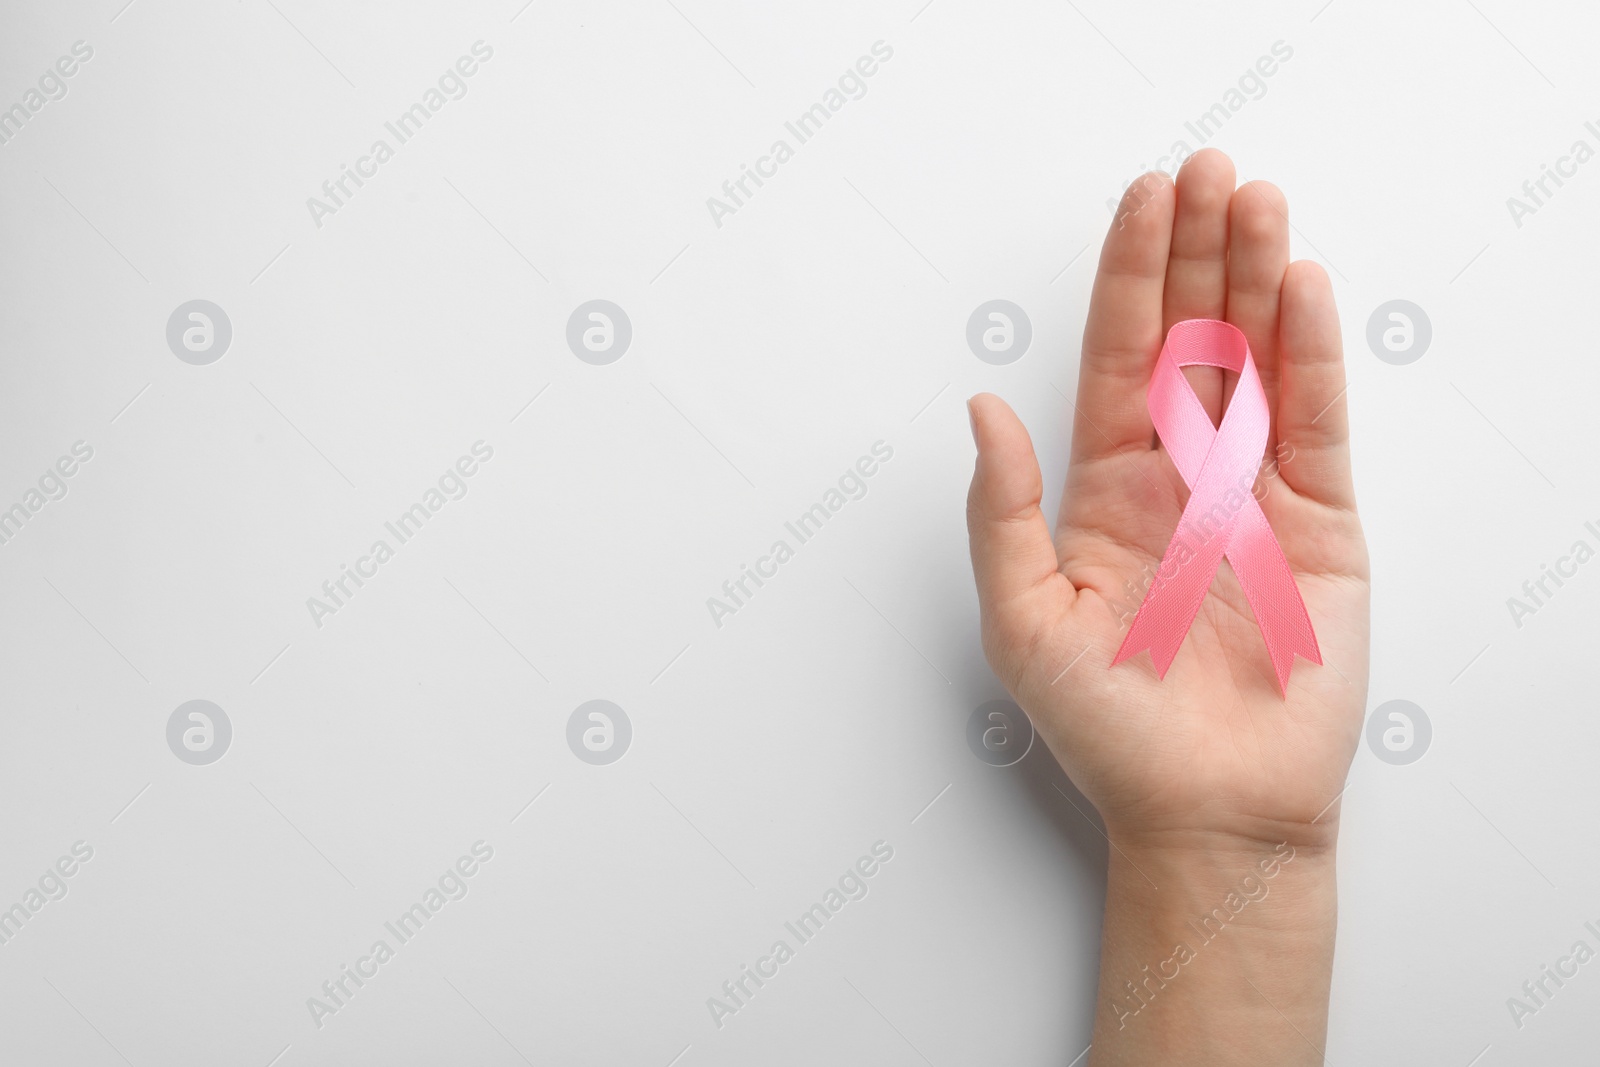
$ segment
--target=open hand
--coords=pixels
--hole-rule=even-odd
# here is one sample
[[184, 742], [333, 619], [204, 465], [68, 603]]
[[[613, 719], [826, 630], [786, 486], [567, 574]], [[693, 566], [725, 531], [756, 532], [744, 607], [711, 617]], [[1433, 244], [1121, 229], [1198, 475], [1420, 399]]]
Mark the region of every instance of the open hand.
[[[1096, 805], [1115, 840], [1174, 843], [1214, 836], [1313, 845], [1331, 837], [1347, 769], [1358, 741], [1365, 707], [1369, 633], [1368, 561], [1352, 488], [1340, 330], [1329, 279], [1315, 262], [1291, 262], [1285, 197], [1272, 185], [1255, 181], [1236, 189], [1232, 161], [1210, 148], [1189, 159], [1175, 182], [1156, 172], [1132, 185], [1104, 243], [1085, 331], [1068, 478], [1054, 539], [1040, 507], [1042, 479], [1028, 434], [1009, 406], [985, 393], [969, 403], [978, 453], [967, 512], [988, 661], [1081, 791]], [[1229, 566], [1222, 566], [1167, 676], [1159, 680], [1146, 653], [1114, 667], [1110, 663], [1177, 526], [1189, 490], [1156, 437], [1146, 405], [1146, 388], [1168, 327], [1188, 318], [1226, 319], [1246, 335], [1268, 399], [1273, 425], [1256, 494], [1290, 564], [1316, 631], [1325, 666], [1297, 660], [1283, 696], [1250, 607]], [[1183, 371], [1217, 423], [1236, 376], [1194, 366]]]

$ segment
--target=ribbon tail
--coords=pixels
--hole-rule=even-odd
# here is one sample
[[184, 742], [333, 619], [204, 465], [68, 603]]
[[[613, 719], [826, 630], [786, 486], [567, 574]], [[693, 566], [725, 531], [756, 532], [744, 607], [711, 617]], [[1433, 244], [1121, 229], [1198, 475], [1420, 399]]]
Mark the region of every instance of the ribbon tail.
[[1127, 635], [1113, 660], [1114, 666], [1149, 648], [1158, 677], [1164, 679], [1207, 594], [1227, 543], [1220, 537], [1194, 552], [1175, 535]]
[[1287, 695], [1287, 684], [1295, 656], [1299, 655], [1318, 665], [1323, 662], [1310, 618], [1292, 571], [1264, 516], [1252, 500], [1236, 525], [1227, 555], [1258, 623], [1282, 694]]
[[1148, 649], [1158, 678], [1164, 679], [1175, 657], [1183, 635], [1181, 630], [1175, 640], [1170, 633], [1158, 632], [1155, 626], [1140, 626], [1140, 620], [1146, 617], [1143, 606], [1113, 660], [1112, 665], [1117, 665]]

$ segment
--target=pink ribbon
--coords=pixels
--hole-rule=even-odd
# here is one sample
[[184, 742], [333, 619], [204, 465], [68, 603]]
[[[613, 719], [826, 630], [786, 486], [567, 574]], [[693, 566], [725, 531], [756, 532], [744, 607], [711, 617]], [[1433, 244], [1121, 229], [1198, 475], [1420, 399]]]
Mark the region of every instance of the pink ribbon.
[[[1113, 665], [1149, 648], [1159, 677], [1165, 676], [1202, 603], [1223, 557], [1227, 558], [1254, 613], [1283, 694], [1296, 652], [1320, 666], [1322, 659], [1311, 623], [1287, 560], [1252, 490], [1270, 433], [1270, 409], [1245, 336], [1230, 323], [1193, 318], [1175, 324], [1168, 333], [1149, 386], [1147, 404], [1158, 435], [1191, 493], [1171, 542]], [[1198, 365], [1218, 367], [1241, 376], [1219, 426], [1215, 426], [1179, 368]]]

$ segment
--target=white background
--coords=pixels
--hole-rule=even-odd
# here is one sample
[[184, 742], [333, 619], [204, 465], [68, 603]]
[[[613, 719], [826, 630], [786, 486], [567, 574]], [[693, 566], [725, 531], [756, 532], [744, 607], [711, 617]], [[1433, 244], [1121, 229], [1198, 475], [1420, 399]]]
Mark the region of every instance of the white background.
[[[1581, 5], [1353, 0], [1205, 4], [894, 2], [369, 3], [7, 0], [0, 18], [0, 107], [10, 107], [80, 39], [94, 55], [0, 152], [0, 507], [10, 507], [79, 439], [95, 456], [0, 552], [0, 908], [16, 902], [76, 840], [95, 854], [0, 952], [0, 1062], [98, 1064], [1066, 1064], [1089, 1043], [1106, 844], [1041, 744], [1010, 769], [984, 765], [964, 739], [972, 709], [1004, 694], [981, 660], [962, 513], [972, 455], [962, 398], [988, 388], [1018, 408], [1042, 452], [1051, 513], [1065, 465], [1078, 341], [1109, 198], [1158, 159], [1279, 40], [1294, 53], [1211, 142], [1289, 194], [1296, 252], [1329, 267], [1344, 315], [1358, 484], [1374, 565], [1373, 704], [1407, 698], [1432, 719], [1432, 749], [1405, 767], [1359, 752], [1344, 800], [1339, 930], [1329, 1063], [1566, 1064], [1593, 1060], [1600, 963], [1590, 964], [1519, 1030], [1505, 1002], [1600, 920], [1593, 669], [1600, 563], [1587, 566], [1518, 629], [1505, 603], [1600, 519], [1593, 450], [1596, 161], [1517, 227], [1505, 203], [1597, 120], [1594, 15]], [[305, 1004], [478, 839], [495, 853], [454, 900], [319, 1029]], [[705, 1004], [880, 839], [895, 858], [735, 1016], [716, 1027]], [[715, 627], [705, 603], [881, 439], [894, 457], [739, 613]], [[347, 605], [316, 627], [305, 604], [480, 439], [495, 456]], [[894, 58], [720, 228], [705, 204], [880, 39]], [[480, 39], [494, 57], [320, 228], [305, 204]], [[966, 348], [966, 317], [994, 297], [1025, 307], [1035, 335], [1022, 360], [990, 367]], [[590, 366], [566, 348], [567, 316], [595, 297], [626, 309], [634, 341], [614, 365]], [[596, 697], [626, 709], [634, 740], [619, 763], [591, 767], [566, 745], [568, 715]], [[234, 339], [220, 362], [192, 367], [167, 348], [168, 315], [196, 297], [226, 309]], [[167, 717], [197, 697], [222, 706], [235, 732], [224, 759], [191, 767], [167, 748]], [[1365, 344], [1368, 315], [1397, 297], [1426, 309], [1434, 340], [1417, 363], [1386, 365]]]

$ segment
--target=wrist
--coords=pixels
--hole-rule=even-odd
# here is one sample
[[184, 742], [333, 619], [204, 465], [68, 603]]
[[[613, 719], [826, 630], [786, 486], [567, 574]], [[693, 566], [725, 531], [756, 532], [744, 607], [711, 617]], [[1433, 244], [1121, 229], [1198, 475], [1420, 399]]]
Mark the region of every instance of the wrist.
[[1186, 1064], [1244, 1063], [1243, 1051], [1267, 1041], [1283, 1064], [1316, 1063], [1324, 1034], [1336, 919], [1336, 888], [1332, 846], [1261, 842], [1247, 835], [1192, 832], [1112, 835], [1093, 1066], [1169, 1062], [1181, 1049]]
[[1299, 854], [1331, 859], [1335, 851], [1341, 819], [1337, 802], [1310, 819], [1276, 817], [1252, 813], [1198, 810], [1179, 818], [1163, 817], [1158, 819], [1103, 816], [1109, 840], [1129, 852], [1152, 852], [1178, 863], [1187, 857], [1198, 864], [1229, 857], [1244, 857], [1285, 844]]
[[1108, 870], [1108, 903], [1137, 907], [1175, 929], [1198, 929], [1197, 936], [1214, 935], [1216, 923], [1203, 923], [1201, 919], [1225, 914], [1227, 926], [1249, 911], [1250, 923], [1240, 927], [1271, 935], [1300, 928], [1321, 936], [1336, 920], [1336, 867], [1333, 843], [1271, 842], [1228, 834], [1188, 832], [1158, 836], [1110, 833], [1111, 852]]

